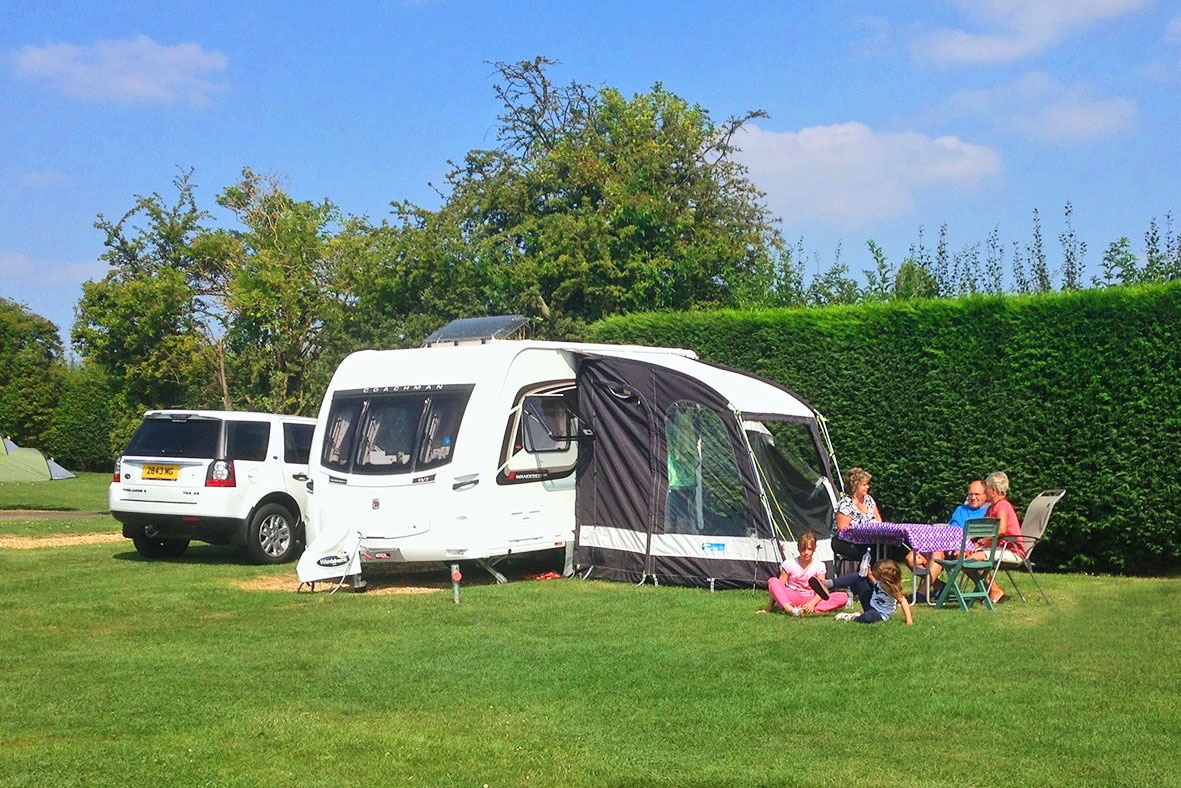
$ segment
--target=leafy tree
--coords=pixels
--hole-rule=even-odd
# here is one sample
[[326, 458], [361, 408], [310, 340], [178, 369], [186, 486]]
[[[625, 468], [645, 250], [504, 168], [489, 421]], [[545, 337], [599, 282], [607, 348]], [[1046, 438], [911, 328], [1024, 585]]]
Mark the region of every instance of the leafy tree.
[[912, 259], [908, 258], [901, 263], [895, 278], [893, 289], [893, 299], [898, 300], [914, 300], [938, 297], [938, 288], [934, 278], [929, 271], [921, 266]]
[[1165, 249], [1167, 278], [1171, 280], [1181, 279], [1181, 235], [1175, 234], [1173, 230], [1173, 218], [1170, 211], [1166, 216], [1166, 228]]
[[1036, 207], [1033, 212], [1033, 235], [1027, 249], [1033, 288], [1038, 292], [1048, 292], [1053, 288], [1045, 254], [1039, 213]]
[[1166, 215], [1164, 238], [1161, 237], [1161, 231], [1155, 218], [1151, 220], [1149, 228], [1145, 235], [1145, 255], [1144, 266], [1141, 271], [1140, 281], [1151, 282], [1162, 282], [1181, 278], [1181, 240], [1174, 234], [1172, 224], [1172, 212]]
[[418, 346], [424, 337], [441, 325], [455, 318], [512, 311], [513, 307], [500, 294], [492, 273], [499, 267], [490, 261], [500, 259], [504, 253], [492, 239], [473, 246], [473, 233], [454, 221], [451, 211], [432, 211], [406, 203], [393, 203], [393, 220], [374, 227], [365, 220], [351, 220], [334, 241], [337, 247], [348, 252], [341, 257], [342, 288], [353, 295], [347, 310], [351, 316], [342, 326], [356, 346], [387, 348]]
[[274, 183], [245, 168], [240, 182], [226, 188], [216, 201], [241, 223], [242, 230], [203, 227], [210, 214], [197, 207], [189, 173], [176, 178], [177, 201], [167, 206], [158, 194], [137, 198], [134, 208], [114, 223], [100, 216], [96, 225], [106, 233], [104, 258], [112, 267], [102, 281], [85, 283], [73, 334], [75, 344], [82, 356], [103, 366], [119, 384], [115, 432], [121, 435], [140, 409], [159, 406], [246, 408], [290, 412], [311, 412], [325, 381], [309, 372], [319, 360], [324, 322], [340, 316], [344, 302], [335, 273], [338, 261], [331, 242], [338, 211], [332, 204], [295, 201]]
[[64, 366], [64, 354], [56, 326], [48, 320], [30, 311], [25, 305], [0, 297], [0, 367], [4, 370], [0, 388], [0, 433], [11, 436], [19, 445], [45, 448], [51, 433], [53, 410], [57, 402], [61, 374]]
[[137, 197], [135, 206], [114, 223], [100, 214], [95, 226], [105, 233], [103, 258], [111, 268], [101, 281], [84, 283], [72, 333], [73, 345], [81, 356], [101, 365], [118, 383], [123, 409], [133, 412], [148, 407], [197, 405], [209, 400], [217, 366], [215, 355], [210, 353], [211, 339], [219, 332], [216, 323], [203, 318], [212, 312], [204, 305], [208, 288], [202, 286], [204, 275], [191, 246], [207, 214], [196, 207], [189, 173], [173, 180], [178, 192], [176, 203], [167, 206], [158, 194]]
[[920, 225], [917, 231], [918, 237], [917, 242], [910, 245], [909, 249], [908, 258], [917, 266], [931, 272], [933, 265], [929, 250], [925, 247], [925, 227]]
[[1149, 228], [1145, 234], [1145, 263], [1142, 273], [1142, 281], [1155, 282], [1162, 280], [1164, 271], [1164, 257], [1160, 248], [1160, 232], [1155, 217], [1150, 222]]
[[53, 415], [52, 435], [47, 447], [53, 456], [66, 467], [72, 470], [101, 471], [110, 469], [113, 458], [120, 453], [129, 436], [120, 431], [118, 444], [112, 442], [112, 387], [107, 375], [96, 365], [84, 363], [67, 366], [62, 377], [59, 401]]
[[1017, 242], [1014, 241], [1012, 247], [1013, 252], [1012, 261], [1014, 285], [1016, 292], [1021, 293], [1027, 293], [1032, 292], [1032, 286], [1029, 278], [1025, 270], [1025, 258]]
[[807, 304], [814, 306], [821, 306], [858, 303], [862, 299], [862, 294], [855, 280], [850, 277], [848, 266], [839, 260], [839, 249], [836, 261], [827, 271], [815, 275], [806, 292]]
[[1067, 202], [1065, 208], [1065, 229], [1059, 236], [1063, 251], [1063, 290], [1075, 290], [1080, 289], [1080, 279], [1087, 247], [1086, 243], [1078, 239], [1073, 227], [1072, 220], [1073, 210], [1071, 202]]
[[985, 279], [982, 285], [983, 292], [998, 294], [1003, 291], [1004, 248], [1001, 244], [999, 238], [999, 228], [995, 226], [989, 234], [986, 241]]
[[[431, 237], [443, 242], [444, 251], [430, 256], [437, 266], [423, 265], [446, 281], [459, 277], [467, 299], [483, 292], [476, 305], [523, 313], [538, 319], [542, 335], [576, 335], [586, 323], [617, 312], [733, 306], [773, 301], [782, 245], [758, 192], [734, 158], [734, 134], [750, 119], [764, 116], [758, 111], [716, 125], [702, 107], [691, 105], [658, 85], [629, 99], [615, 90], [578, 84], [555, 86], [546, 72], [553, 62], [540, 57], [532, 61], [495, 64], [503, 81], [495, 90], [504, 105], [497, 134], [499, 149], [471, 151], [447, 176], [449, 193], [437, 216], [411, 205], [395, 206], [402, 223], [388, 246], [400, 255]], [[401, 256], [389, 261], [387, 277], [424, 263]], [[400, 287], [383, 281], [377, 286], [397, 291]]]
[[768, 306], [797, 307], [806, 305], [806, 298], [804, 282], [804, 261], [806, 256], [801, 239], [795, 249], [784, 245], [776, 257], [774, 265], [772, 296]]
[[980, 260], [978, 243], [964, 247], [954, 258], [955, 284], [954, 294], [973, 294], [979, 292], [980, 286], [979, 278]]
[[875, 269], [863, 271], [867, 281], [867, 286], [864, 292], [864, 301], [884, 301], [891, 298], [896, 282], [896, 273], [890, 265], [883, 250], [874, 241], [870, 240], [866, 244], [875, 263]]
[[320, 356], [325, 321], [339, 314], [340, 281], [331, 242], [340, 214], [330, 201], [316, 203], [292, 199], [273, 179], [267, 180], [244, 168], [241, 181], [225, 189], [217, 198], [218, 205], [230, 211], [245, 229], [202, 232], [192, 245], [201, 263], [202, 280], [212, 285], [206, 296], [213, 299], [205, 314], [218, 316], [225, 330], [227, 377], [234, 387], [224, 398], [252, 409], [280, 412], [305, 413], [315, 410], [323, 383], [308, 375], [311, 363]]
[[944, 222], [940, 228], [932, 273], [941, 297], [950, 296], [954, 291], [951, 271], [952, 265], [948, 245], [948, 225]]
[[1125, 236], [1109, 245], [1103, 256], [1101, 263], [1102, 277], [1092, 277], [1092, 284], [1097, 287], [1106, 287], [1122, 284], [1130, 284], [1139, 281], [1141, 277], [1138, 259], [1131, 249], [1131, 241]]

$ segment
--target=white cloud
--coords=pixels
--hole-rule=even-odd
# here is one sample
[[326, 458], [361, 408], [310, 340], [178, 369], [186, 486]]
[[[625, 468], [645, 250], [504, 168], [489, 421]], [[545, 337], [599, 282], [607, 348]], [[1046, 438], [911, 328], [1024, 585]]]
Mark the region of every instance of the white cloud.
[[959, 29], [939, 29], [916, 38], [912, 43], [912, 52], [917, 59], [938, 63], [1007, 63], [1036, 54], [1056, 45], [1072, 32], [1094, 23], [1127, 14], [1149, 5], [1152, 0], [957, 0], [967, 15], [979, 19], [986, 32], [975, 32]]
[[68, 184], [68, 179], [62, 172], [35, 172], [31, 171], [21, 174], [20, 179], [21, 183], [34, 189], [45, 189], [56, 188]]
[[946, 192], [972, 189], [1001, 170], [999, 157], [994, 150], [952, 137], [933, 138], [914, 132], [878, 132], [861, 123], [852, 122], [786, 132], [769, 132], [751, 123], [734, 140], [742, 150], [738, 158], [749, 168], [751, 179], [765, 192], [771, 212], [792, 222], [817, 221], [837, 225], [911, 216], [918, 198]]
[[17, 75], [44, 82], [69, 95], [92, 101], [112, 101], [122, 103], [169, 103], [186, 102], [195, 107], [208, 106], [213, 95], [224, 87], [215, 77], [228, 69], [228, 58], [221, 53], [205, 51], [200, 45], [193, 43], [165, 46], [141, 35], [132, 39], [116, 41], [101, 40], [85, 48], [65, 43], [39, 47], [28, 46], [10, 53]]
[[1030, 72], [1009, 84], [992, 89], [961, 91], [953, 95], [935, 114], [953, 117], [977, 117], [993, 123], [1001, 129], [1027, 138], [1050, 143], [1083, 141], [1115, 135], [1128, 129], [1135, 120], [1138, 111], [1135, 102], [1120, 98], [1098, 97], [1087, 83], [1066, 84], [1042, 72]]
[[1172, 44], [1181, 44], [1181, 15], [1172, 17], [1166, 26], [1165, 35], [1166, 41]]

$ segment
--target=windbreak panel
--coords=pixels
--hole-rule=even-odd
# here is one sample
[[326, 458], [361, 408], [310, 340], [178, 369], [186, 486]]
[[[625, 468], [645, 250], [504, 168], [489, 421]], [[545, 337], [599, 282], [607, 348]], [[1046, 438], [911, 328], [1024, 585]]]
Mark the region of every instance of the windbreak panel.
[[342, 472], [376, 475], [402, 474], [437, 467], [450, 461], [453, 455], [455, 440], [472, 388], [473, 387], [431, 387], [425, 391], [421, 389], [340, 394], [335, 397], [329, 415], [321, 462], [325, 467]]
[[765, 422], [766, 431], [748, 428], [747, 435], [768, 501], [773, 521], [778, 533], [785, 538], [793, 540], [803, 531], [810, 530], [823, 537], [831, 530], [834, 514], [823, 470], [824, 466], [815, 431], [811, 422], [785, 422]]

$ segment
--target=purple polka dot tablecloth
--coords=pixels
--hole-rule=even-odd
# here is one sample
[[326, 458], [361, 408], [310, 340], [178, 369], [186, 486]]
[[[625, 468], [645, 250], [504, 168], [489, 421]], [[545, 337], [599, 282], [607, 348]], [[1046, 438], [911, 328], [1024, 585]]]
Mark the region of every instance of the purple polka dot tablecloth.
[[928, 553], [935, 552], [958, 551], [961, 547], [963, 536], [963, 529], [957, 526], [942, 524], [938, 525], [928, 524], [907, 524], [905, 541], [914, 551]]
[[961, 527], [942, 524], [871, 522], [852, 525], [840, 533], [846, 541], [861, 544], [871, 544], [882, 543], [896, 545], [907, 545], [915, 551], [928, 553], [933, 552], [958, 551], [961, 546], [963, 535]]

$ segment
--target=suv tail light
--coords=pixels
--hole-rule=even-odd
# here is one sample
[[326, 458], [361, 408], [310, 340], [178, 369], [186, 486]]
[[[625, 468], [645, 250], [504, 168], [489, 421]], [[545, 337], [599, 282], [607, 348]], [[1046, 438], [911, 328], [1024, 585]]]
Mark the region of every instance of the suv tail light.
[[205, 487], [236, 487], [236, 478], [234, 464], [233, 460], [215, 460], [208, 467]]
[[122, 457], [118, 457], [115, 461], [113, 473], [113, 482], [120, 482], [121, 472], [121, 465]]

